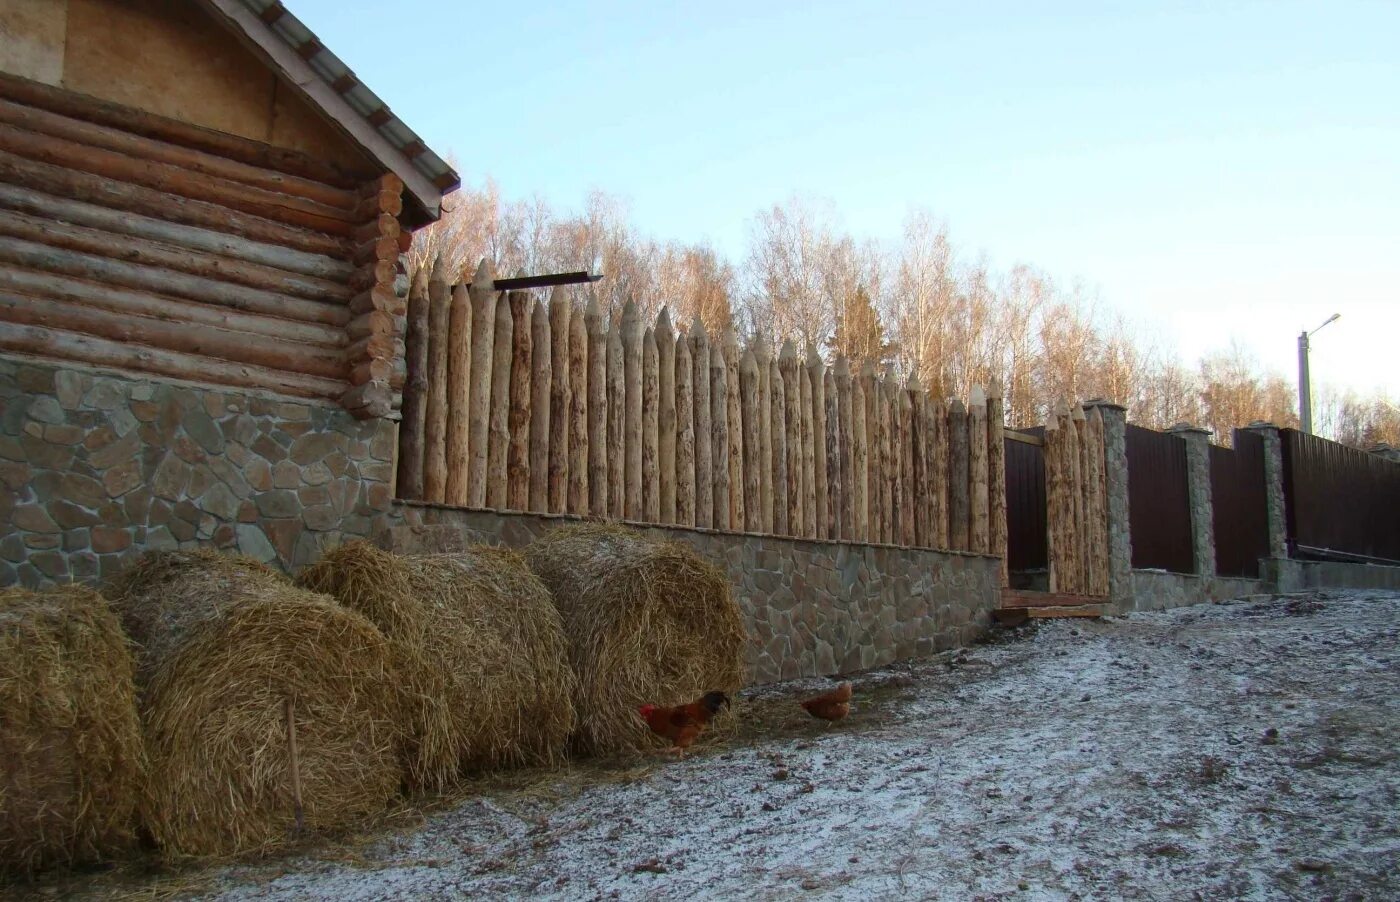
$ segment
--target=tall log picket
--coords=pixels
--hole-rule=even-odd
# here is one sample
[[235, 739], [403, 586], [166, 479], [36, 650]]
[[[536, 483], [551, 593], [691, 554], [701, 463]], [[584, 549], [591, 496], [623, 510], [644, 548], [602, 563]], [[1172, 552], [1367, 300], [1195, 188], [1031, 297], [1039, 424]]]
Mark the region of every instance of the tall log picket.
[[1071, 460], [1075, 508], [1075, 561], [1078, 590], [1082, 593], [1087, 592], [1089, 571], [1087, 542], [1088, 538], [1087, 525], [1089, 521], [1086, 472], [1088, 464], [1086, 442], [1087, 421], [1082, 406], [1077, 404], [1071, 409], [1070, 424], [1073, 428], [1075, 457]]
[[624, 306], [621, 318], [625, 394], [624, 408], [624, 512], [627, 519], [642, 520], [642, 476], [641, 472], [642, 444], [642, 421], [641, 326], [638, 308], [634, 300], [629, 299]]
[[487, 505], [487, 480], [492, 402], [492, 385], [496, 322], [497, 293], [493, 287], [494, 275], [484, 258], [479, 264], [468, 291], [472, 307], [471, 364], [471, 380], [467, 413], [469, 438], [468, 445], [469, 461], [467, 483], [467, 505], [480, 509]]
[[783, 345], [779, 355], [778, 370], [782, 378], [784, 420], [784, 437], [786, 485], [785, 491], [787, 535], [802, 535], [803, 523], [801, 504], [802, 488], [801, 466], [802, 452], [800, 417], [800, 403], [799, 370], [794, 343], [789, 339]]
[[916, 374], [911, 374], [908, 386], [908, 393], [911, 407], [910, 428], [910, 440], [912, 459], [912, 509], [914, 520], [914, 544], [918, 547], [931, 547], [930, 525], [928, 497], [928, 439], [927, 412], [928, 398], [921, 388]]
[[529, 436], [528, 510], [541, 513], [549, 511], [550, 480], [549, 475], [552, 439], [551, 422], [552, 408], [553, 356], [550, 313], [543, 301], [536, 301], [531, 315], [531, 414]]
[[590, 447], [589, 424], [589, 335], [585, 317], [579, 310], [572, 310], [569, 316], [569, 363], [568, 510], [571, 514], [584, 515], [589, 513], [589, 465]]
[[498, 299], [495, 310], [491, 372], [491, 404], [489, 426], [488, 466], [486, 480], [487, 506], [501, 511], [507, 507], [507, 454], [510, 441], [509, 421], [511, 401], [511, 376], [513, 348], [513, 320], [508, 296], [503, 295]]
[[817, 511], [815, 497], [815, 430], [811, 371], [799, 362], [799, 379], [801, 414], [800, 422], [802, 442], [802, 496], [803, 536], [810, 538], [816, 537]]
[[448, 346], [451, 293], [445, 260], [440, 255], [434, 262], [428, 285], [428, 395], [425, 420], [424, 445], [424, 500], [440, 503], [446, 499], [446, 444], [448, 412], [447, 404], [448, 384]]
[[533, 345], [532, 322], [532, 300], [528, 291], [512, 291], [507, 293], [512, 320], [513, 338], [511, 356], [509, 430], [509, 446], [507, 466], [507, 506], [512, 510], [528, 510], [530, 481], [530, 435], [532, 404], [532, 349]]
[[771, 406], [769, 411], [772, 457], [773, 516], [774, 520], [773, 533], [779, 535], [789, 535], [788, 458], [786, 402], [787, 394], [780, 360], [772, 360], [769, 365]]
[[696, 471], [694, 425], [693, 364], [688, 337], [682, 333], [676, 339], [674, 357], [674, 372], [677, 432], [675, 477], [676, 485], [676, 522], [682, 526], [695, 526]]
[[589, 302], [585, 315], [588, 349], [588, 472], [589, 510], [592, 516], [601, 518], [608, 516], [609, 481], [608, 458], [608, 441], [607, 338], [602, 323], [602, 317], [595, 298]]
[[986, 397], [982, 387], [978, 386], [973, 389], [968, 410], [970, 493], [970, 550], [983, 554], [990, 553], [990, 504], [988, 462], [989, 458]]
[[570, 363], [570, 340], [572, 304], [565, 290], [557, 286], [551, 294], [549, 302], [549, 321], [551, 360], [551, 376], [549, 406], [549, 444], [547, 490], [549, 512], [562, 514], [567, 508], [569, 472], [571, 382]]
[[947, 410], [942, 402], [931, 398], [929, 416], [931, 452], [930, 481], [930, 512], [932, 532], [932, 548], [947, 550], [952, 548], [950, 536], [950, 464]]
[[1044, 453], [1047, 493], [1047, 524], [1049, 587], [1051, 592], [1071, 593], [1076, 591], [1076, 576], [1072, 551], [1073, 495], [1068, 460], [1067, 434], [1070, 430], [1068, 418], [1061, 405], [1048, 419], [1044, 432]]
[[712, 511], [713, 525], [715, 529], [730, 529], [730, 475], [728, 416], [728, 374], [721, 338], [711, 347], [710, 356], [711, 414], [710, 418], [711, 430], [713, 505]]
[[1101, 409], [1096, 406], [1088, 414], [1087, 434], [1090, 451], [1090, 472], [1088, 478], [1091, 502], [1088, 541], [1091, 564], [1091, 580], [1087, 588], [1090, 594], [1108, 596], [1108, 552], [1107, 499], [1105, 479], [1104, 442], [1104, 423]]
[[854, 465], [852, 385], [849, 364], [845, 357], [838, 357], [834, 367], [834, 378], [837, 396], [838, 470], [839, 489], [837, 510], [838, 534], [843, 541], [856, 541], [854, 517]]
[[472, 309], [468, 286], [460, 283], [452, 288], [448, 333], [448, 369], [446, 473], [445, 502], [457, 506], [465, 506], [469, 503], [468, 484], [470, 427], [469, 417], [471, 374]]
[[900, 545], [915, 546], [917, 533], [915, 509], [915, 475], [916, 471], [914, 450], [917, 446], [915, 439], [914, 397], [917, 390], [912, 382], [897, 393], [900, 407], [899, 430], [900, 452]]
[[880, 408], [878, 384], [875, 378], [873, 363], [866, 362], [861, 369], [861, 387], [865, 402], [867, 462], [866, 466], [867, 542], [876, 543], [881, 542], [881, 485], [883, 478], [880, 463]]
[[867, 417], [867, 407], [862, 379], [855, 377], [850, 380], [850, 426], [851, 464], [852, 468], [850, 480], [852, 519], [852, 537], [855, 542], [869, 542], [869, 506], [868, 502], [869, 472]]
[[892, 393], [887, 379], [879, 379], [876, 384], [876, 390], [879, 424], [879, 483], [880, 501], [879, 542], [892, 545], [895, 537], [895, 501], [894, 482], [897, 478], [894, 454], [896, 448], [892, 431], [894, 423], [893, 411], [891, 409]]
[[742, 472], [744, 504], [744, 522], [741, 528], [750, 533], [764, 532], [761, 499], [760, 427], [759, 406], [759, 381], [757, 365], [752, 349], [746, 349], [740, 361], [739, 377], [741, 408], [741, 444], [743, 455]]
[[676, 501], [676, 463], [677, 417], [676, 403], [675, 336], [668, 309], [663, 306], [657, 318], [654, 338], [657, 348], [658, 380], [658, 455], [659, 523], [672, 524], [677, 522]]
[[641, 518], [650, 523], [660, 523], [660, 508], [658, 466], [659, 420], [658, 353], [653, 328], [647, 328], [642, 336], [641, 435]]
[[989, 499], [990, 539], [990, 553], [1001, 558], [1001, 586], [1009, 586], [1008, 551], [1008, 537], [1004, 427], [1004, 406], [1001, 385], [998, 380], [992, 384], [987, 400]]
[[624, 352], [621, 323], [615, 317], [608, 332], [607, 345], [607, 452], [608, 517], [621, 520], [625, 515], [625, 465], [626, 391]]
[[403, 393], [397, 485], [399, 497], [412, 500], [420, 500], [424, 498], [423, 476], [425, 423], [428, 388], [428, 296], [426, 272], [420, 269], [412, 284], [409, 297], [406, 341], [407, 377]]
[[814, 527], [812, 534], [817, 538], [828, 538], [830, 512], [828, 498], [829, 491], [827, 465], [825, 378], [827, 369], [813, 346], [809, 345], [806, 363], [811, 394], [812, 419]]
[[771, 348], [768, 338], [760, 333], [754, 337], [751, 349], [754, 354], [758, 375], [757, 409], [759, 413], [758, 450], [760, 497], [760, 532], [774, 533], [774, 486], [773, 482], [774, 464], [773, 458]]
[[708, 337], [703, 323], [697, 313], [692, 323], [690, 333], [693, 378], [692, 379], [694, 419], [695, 465], [695, 526], [710, 528], [713, 524], [713, 474], [711, 416], [710, 350]]
[[821, 512], [825, 519], [824, 527], [820, 531], [823, 537], [837, 542], [841, 538], [840, 515], [842, 491], [841, 467], [842, 451], [840, 440], [839, 404], [835, 376], [823, 366], [822, 382], [823, 418], [821, 434], [824, 446], [823, 461], [825, 476], [824, 485], [825, 497], [820, 504]]
[[727, 458], [729, 486], [729, 519], [728, 528], [734, 531], [745, 531], [745, 500], [743, 494], [743, 435], [740, 392], [740, 375], [738, 347], [732, 328], [726, 327], [720, 340], [725, 364], [727, 392]]
[[962, 400], [954, 398], [947, 406], [947, 427], [949, 442], [949, 469], [948, 474], [949, 496], [949, 547], [954, 550], [968, 551], [970, 521], [969, 448], [966, 410]]

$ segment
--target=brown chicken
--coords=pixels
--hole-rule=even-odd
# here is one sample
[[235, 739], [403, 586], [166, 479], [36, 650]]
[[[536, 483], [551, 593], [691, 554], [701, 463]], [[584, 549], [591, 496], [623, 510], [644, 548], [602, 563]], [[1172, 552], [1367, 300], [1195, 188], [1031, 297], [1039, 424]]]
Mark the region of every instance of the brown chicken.
[[728, 696], [724, 692], [710, 691], [696, 702], [674, 707], [663, 707], [650, 704], [642, 705], [639, 709], [639, 713], [653, 732], [673, 743], [668, 753], [676, 753], [683, 758], [686, 750], [700, 735], [713, 717], [730, 704]]
[[801, 702], [801, 706], [814, 717], [830, 722], [839, 721], [850, 713], [850, 701], [852, 697], [852, 683], [845, 682], [828, 692]]

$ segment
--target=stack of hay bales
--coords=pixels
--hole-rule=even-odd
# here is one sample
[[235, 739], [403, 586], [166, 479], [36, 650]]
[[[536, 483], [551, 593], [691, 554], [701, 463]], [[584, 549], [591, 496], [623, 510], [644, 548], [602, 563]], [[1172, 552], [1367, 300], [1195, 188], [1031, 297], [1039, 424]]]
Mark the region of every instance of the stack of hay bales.
[[556, 528], [532, 544], [525, 552], [530, 566], [550, 589], [570, 642], [570, 658], [578, 683], [575, 705], [580, 719], [573, 746], [582, 754], [615, 755], [643, 751], [654, 742], [636, 709], [643, 704], [673, 705], [690, 702], [709, 690], [735, 691], [742, 685], [745, 633], [741, 613], [723, 573], [682, 543], [653, 540], [632, 529], [609, 524], [589, 523]]
[[372, 623], [329, 598], [302, 590], [255, 560], [202, 551], [149, 553], [132, 564], [106, 589], [131, 636], [139, 645], [137, 680], [150, 764], [150, 779], [140, 804], [144, 821], [166, 853], [219, 856], [271, 848], [291, 837], [300, 817], [309, 830], [342, 829], [383, 811], [402, 785], [398, 757], [403, 739], [393, 659], [387, 641]]
[[142, 746], [136, 712], [131, 651], [118, 622], [101, 595], [82, 587], [66, 586], [42, 592], [13, 588], [0, 591], [0, 876], [28, 876], [45, 867], [95, 861], [127, 851], [133, 845], [136, 806], [143, 770]]
[[562, 626], [547, 591], [515, 552], [482, 546], [451, 554], [397, 556], [364, 543], [352, 543], [333, 550], [299, 575], [300, 585], [329, 594], [378, 625], [391, 642], [404, 679], [410, 738], [406, 765], [410, 783], [418, 791], [439, 792], [452, 788], [465, 772], [512, 766], [556, 765], [563, 760], [567, 738], [574, 726], [573, 685]]

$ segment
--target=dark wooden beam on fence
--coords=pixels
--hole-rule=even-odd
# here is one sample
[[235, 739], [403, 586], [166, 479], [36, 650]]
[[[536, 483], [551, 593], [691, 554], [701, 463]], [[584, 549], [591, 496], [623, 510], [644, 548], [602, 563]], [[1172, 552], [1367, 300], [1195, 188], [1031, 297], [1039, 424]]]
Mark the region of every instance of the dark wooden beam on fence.
[[494, 280], [492, 287], [497, 291], [523, 290], [527, 289], [578, 284], [595, 283], [604, 278], [603, 274], [591, 274], [585, 271], [570, 272], [499, 279]]

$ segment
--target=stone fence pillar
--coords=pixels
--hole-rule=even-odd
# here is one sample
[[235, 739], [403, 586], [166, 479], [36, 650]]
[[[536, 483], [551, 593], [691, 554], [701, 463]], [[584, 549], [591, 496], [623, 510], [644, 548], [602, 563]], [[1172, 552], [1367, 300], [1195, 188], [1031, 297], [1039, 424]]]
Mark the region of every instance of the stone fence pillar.
[[1210, 431], [1184, 423], [1179, 423], [1166, 431], [1179, 437], [1186, 443], [1187, 453], [1188, 491], [1193, 550], [1195, 561], [1195, 572], [1204, 579], [1212, 579], [1216, 574], [1216, 556], [1214, 539], [1209, 446]]
[[1129, 521], [1128, 473], [1126, 453], [1126, 407], [1101, 399], [1093, 399], [1083, 404], [1086, 409], [1099, 408], [1104, 422], [1105, 478], [1107, 497], [1109, 594], [1111, 604], [1120, 610], [1132, 610], [1133, 582], [1131, 560], [1131, 539]]
[[1266, 504], [1269, 540], [1269, 557], [1285, 560], [1288, 556], [1286, 513], [1283, 476], [1282, 445], [1278, 427], [1271, 423], [1257, 421], [1244, 428], [1260, 436], [1264, 445], [1264, 469]]

